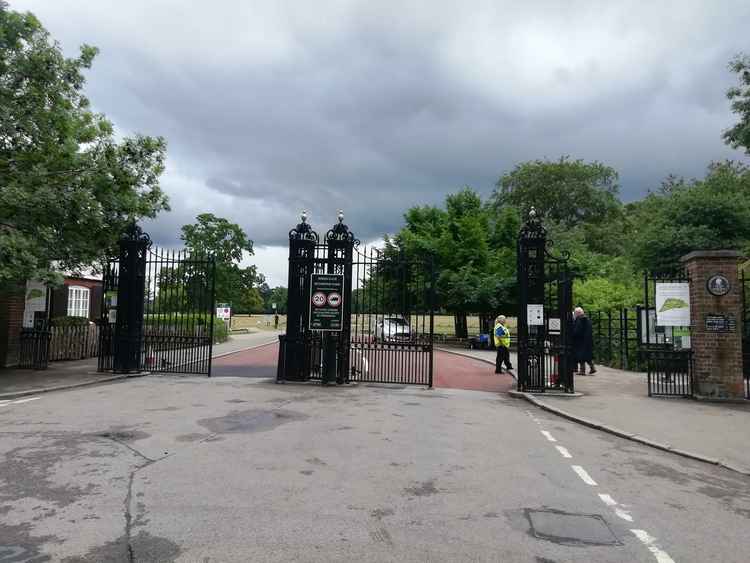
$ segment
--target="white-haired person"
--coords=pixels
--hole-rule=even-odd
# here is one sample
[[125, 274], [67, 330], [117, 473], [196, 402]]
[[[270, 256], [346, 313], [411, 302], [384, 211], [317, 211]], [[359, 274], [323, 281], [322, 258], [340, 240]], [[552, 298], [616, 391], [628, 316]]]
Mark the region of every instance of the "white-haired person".
[[506, 325], [506, 317], [501, 315], [496, 318], [493, 333], [494, 342], [497, 349], [495, 372], [497, 374], [503, 373], [502, 366], [505, 365], [506, 369], [510, 372], [513, 368], [510, 361], [510, 339], [511, 335], [509, 330]]
[[589, 375], [593, 375], [597, 372], [593, 362], [593, 332], [591, 320], [586, 316], [584, 309], [577, 306], [574, 310], [573, 337], [573, 350], [578, 368], [577, 375], [586, 375], [586, 364], [590, 365]]

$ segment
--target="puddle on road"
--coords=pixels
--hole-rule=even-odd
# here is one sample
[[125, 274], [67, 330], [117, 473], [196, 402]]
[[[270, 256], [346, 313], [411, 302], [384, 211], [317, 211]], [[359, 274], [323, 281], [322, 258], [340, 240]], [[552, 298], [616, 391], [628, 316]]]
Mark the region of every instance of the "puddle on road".
[[243, 411], [234, 411], [224, 416], [212, 418], [201, 419], [196, 422], [214, 434], [241, 433], [250, 433], [267, 431], [289, 422], [307, 419], [307, 415], [298, 412], [286, 410], [271, 410], [252, 409]]

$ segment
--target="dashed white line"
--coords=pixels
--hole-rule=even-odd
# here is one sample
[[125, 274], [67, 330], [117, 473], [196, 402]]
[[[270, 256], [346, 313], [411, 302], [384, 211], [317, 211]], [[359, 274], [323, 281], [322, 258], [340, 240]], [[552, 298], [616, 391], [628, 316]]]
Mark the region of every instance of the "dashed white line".
[[38, 400], [41, 398], [39, 397], [31, 397], [33, 398], [29, 398], [17, 400], [12, 402], [14, 404], [20, 404], [32, 401]]
[[572, 468], [579, 476], [585, 483], [591, 486], [597, 486], [597, 484], [590, 476], [585, 470], [582, 466], [577, 465], [573, 465]]
[[572, 458], [572, 456], [566, 448], [562, 446], [556, 445], [555, 447], [564, 458]]
[[632, 523], [633, 519], [631, 515], [618, 504], [610, 495], [606, 494], [599, 494], [600, 499], [608, 506], [612, 507], [616, 515], [620, 518], [628, 522]]
[[540, 430], [541, 434], [545, 436], [548, 441], [552, 442], [556, 442], [557, 440], [552, 436], [550, 432], [545, 430]]
[[646, 531], [638, 529], [631, 529], [631, 531], [651, 552], [655, 556], [657, 563], [674, 563], [673, 559], [656, 544], [656, 539], [650, 536]]
[[0, 401], [0, 407], [3, 407], [15, 404], [19, 404], [26, 403], [32, 401], [38, 400], [41, 398], [39, 397], [31, 397], [33, 398], [28, 398], [16, 400], [8, 400]]

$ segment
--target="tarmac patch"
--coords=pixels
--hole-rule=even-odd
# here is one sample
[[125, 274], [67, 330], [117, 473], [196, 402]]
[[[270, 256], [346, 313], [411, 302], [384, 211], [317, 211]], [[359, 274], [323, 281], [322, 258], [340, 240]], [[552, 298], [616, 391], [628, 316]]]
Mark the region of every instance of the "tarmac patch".
[[421, 497], [434, 495], [440, 492], [435, 486], [435, 480], [429, 480], [421, 483], [415, 486], [404, 489], [407, 494], [411, 496]]
[[525, 509], [525, 513], [529, 523], [531, 534], [537, 538], [564, 545], [622, 545], [602, 517], [594, 514], [579, 514], [550, 509]]
[[272, 410], [251, 409], [243, 411], [234, 411], [222, 417], [201, 419], [196, 422], [214, 434], [245, 433], [251, 433], [269, 431], [283, 424], [308, 418], [305, 414], [298, 412], [278, 409]]
[[176, 437], [176, 441], [181, 442], [194, 442], [209, 437], [210, 435], [198, 433], [190, 433], [186, 434], [180, 435]]

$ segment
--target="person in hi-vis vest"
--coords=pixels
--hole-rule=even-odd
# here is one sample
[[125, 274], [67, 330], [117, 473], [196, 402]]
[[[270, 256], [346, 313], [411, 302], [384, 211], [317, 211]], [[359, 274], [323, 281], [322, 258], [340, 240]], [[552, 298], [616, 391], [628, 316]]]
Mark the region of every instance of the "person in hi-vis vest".
[[503, 373], [502, 367], [503, 363], [508, 371], [514, 369], [511, 364], [509, 351], [511, 334], [509, 330], [506, 326], [506, 317], [501, 315], [496, 318], [493, 334], [495, 345], [497, 349], [495, 373]]

